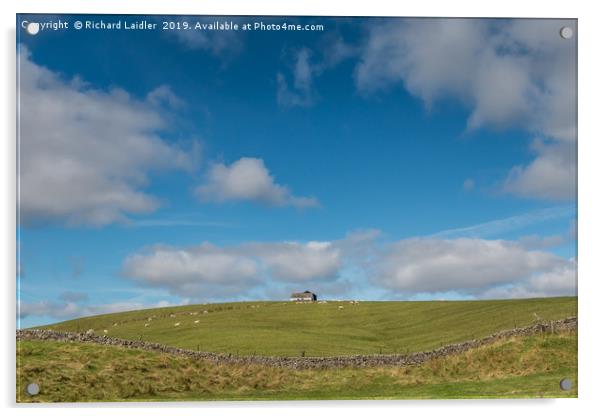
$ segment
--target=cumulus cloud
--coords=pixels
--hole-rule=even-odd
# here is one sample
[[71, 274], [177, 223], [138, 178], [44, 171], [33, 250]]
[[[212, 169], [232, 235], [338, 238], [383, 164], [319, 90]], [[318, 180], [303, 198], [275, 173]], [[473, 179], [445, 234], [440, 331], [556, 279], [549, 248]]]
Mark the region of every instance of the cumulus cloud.
[[341, 252], [329, 242], [276, 242], [274, 243], [249, 243], [228, 247], [221, 247], [206, 243], [194, 247], [184, 248], [157, 246], [140, 253], [132, 254], [125, 259], [123, 266], [124, 275], [146, 285], [165, 288], [174, 294], [205, 298], [243, 292], [272, 281], [298, 282], [335, 279], [340, 266]]
[[368, 94], [402, 83], [410, 93], [422, 99], [427, 107], [431, 107], [440, 99], [451, 98], [460, 100], [471, 112], [466, 126], [470, 129], [490, 126], [497, 128], [521, 128], [550, 140], [540, 148], [534, 161], [530, 164], [513, 168], [506, 182], [505, 190], [528, 198], [563, 199], [574, 198], [576, 164], [574, 154], [576, 138], [576, 40], [567, 41], [559, 36], [558, 31], [561, 26], [572, 25], [573, 21], [519, 19], [513, 20], [439, 19], [408, 19], [401, 22], [385, 21], [371, 27], [355, 73], [356, 84], [361, 93]]
[[541, 251], [529, 251], [519, 244], [511, 241], [474, 239], [464, 238], [449, 240], [426, 238], [417, 238], [399, 241], [383, 249], [383, 254], [373, 265], [375, 281], [392, 290], [404, 293], [438, 292], [455, 291], [479, 296], [489, 289], [506, 285], [524, 285], [525, 280], [529, 285], [536, 276], [541, 279], [545, 276], [548, 280], [566, 278], [572, 268], [571, 262], [553, 254]]
[[503, 287], [495, 287], [484, 292], [481, 296], [483, 298], [527, 298], [557, 296], [577, 296], [577, 279], [576, 264], [572, 259], [564, 266], [548, 272], [537, 274], [515, 285]]
[[199, 246], [185, 249], [169, 247], [154, 247], [147, 252], [130, 255], [125, 261], [123, 269], [125, 275], [142, 281], [153, 286], [165, 286], [177, 288], [187, 288], [191, 286], [215, 285], [222, 286], [247, 286], [258, 278], [259, 269], [255, 260], [247, 256], [241, 255], [234, 250], [215, 246], [211, 244], [206, 243]]
[[286, 243], [257, 244], [250, 247], [251, 251], [264, 263], [271, 276], [275, 277], [276, 279], [290, 281], [301, 281], [319, 279], [327, 279], [337, 275], [341, 264], [341, 251], [330, 242], [309, 242], [305, 244], [293, 242]]
[[531, 197], [560, 200], [567, 199], [576, 199], [577, 183], [576, 156], [576, 147], [569, 143], [562, 143], [546, 144], [540, 141], [534, 141], [533, 148], [537, 155], [536, 159], [525, 166], [519, 165], [512, 168], [505, 181], [503, 188], [506, 192], [510, 192], [525, 197]]
[[161, 201], [143, 190], [148, 183], [148, 174], [153, 171], [191, 168], [191, 160], [184, 151], [161, 139], [159, 132], [167, 126], [158, 104], [161, 100], [174, 101], [174, 95], [165, 87], [150, 93], [146, 100], [137, 100], [121, 89], [101, 90], [92, 88], [79, 79], [68, 80], [33, 61], [28, 50], [21, 44], [19, 55], [19, 112], [20, 144], [19, 175], [19, 210], [22, 223], [31, 224], [54, 222], [76, 225], [89, 225], [100, 226], [127, 219], [128, 214], [148, 213], [157, 209]]
[[244, 201], [253, 201], [275, 206], [284, 206], [288, 205], [300, 208], [314, 207], [319, 205], [317, 199], [310, 197], [300, 197], [293, 195], [288, 187], [277, 183], [266, 167], [262, 159], [252, 158], [241, 158], [230, 165], [215, 163], [210, 169], [206, 178], [206, 183], [196, 189], [197, 196], [203, 201], [209, 202]]
[[576, 237], [575, 233], [576, 221], [572, 218], [569, 222], [568, 228], [566, 232], [558, 234], [544, 236], [538, 235], [527, 235], [520, 237], [517, 241], [524, 247], [529, 250], [538, 249], [544, 249], [561, 246], [570, 243], [575, 243]]
[[535, 250], [550, 248], [559, 246], [563, 244], [567, 241], [567, 236], [561, 235], [549, 235], [547, 236], [531, 235], [521, 237], [518, 241], [523, 247], [529, 250], [537, 249]]
[[205, 243], [198, 246], [185, 248], [157, 246], [131, 255], [125, 259], [123, 266], [124, 275], [144, 285], [167, 289], [171, 294], [199, 299], [224, 298], [235, 296], [252, 297], [259, 293], [283, 293], [290, 288], [305, 286], [339, 297], [352, 292], [371, 296], [376, 293], [385, 293], [387, 298], [446, 293], [480, 298], [572, 295], [575, 290], [576, 262], [539, 249], [557, 244], [557, 239], [533, 236], [517, 241], [470, 238], [445, 239], [437, 238], [412, 238], [389, 242], [384, 240], [378, 230], [363, 230], [351, 233], [339, 240], [315, 242], [253, 242], [223, 247]]

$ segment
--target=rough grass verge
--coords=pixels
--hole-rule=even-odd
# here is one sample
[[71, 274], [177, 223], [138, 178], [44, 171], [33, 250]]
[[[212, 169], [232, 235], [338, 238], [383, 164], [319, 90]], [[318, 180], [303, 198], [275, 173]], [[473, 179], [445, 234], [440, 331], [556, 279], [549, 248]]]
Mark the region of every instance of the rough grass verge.
[[[112, 346], [32, 340], [20, 341], [17, 358], [17, 402], [153, 401], [180, 400], [274, 400], [371, 399], [485, 398], [552, 397], [577, 397], [577, 331], [562, 332], [509, 338], [456, 355], [435, 359], [416, 366], [331, 369], [317, 369], [293, 371], [283, 368], [234, 364], [216, 364], [211, 361]], [[562, 391], [559, 387], [560, 378], [569, 377], [575, 383], [571, 391]], [[26, 385], [33, 382], [40, 384], [40, 395], [27, 396]]]

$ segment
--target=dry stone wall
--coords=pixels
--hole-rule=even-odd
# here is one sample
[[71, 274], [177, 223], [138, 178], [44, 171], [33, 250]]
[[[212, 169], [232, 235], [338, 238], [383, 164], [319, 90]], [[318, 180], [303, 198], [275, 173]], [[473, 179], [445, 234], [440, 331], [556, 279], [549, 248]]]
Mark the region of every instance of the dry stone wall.
[[75, 333], [46, 330], [18, 330], [16, 334], [17, 341], [24, 340], [43, 340], [63, 342], [77, 342], [124, 347], [177, 355], [198, 359], [208, 360], [218, 364], [242, 364], [265, 365], [295, 369], [317, 369], [351, 367], [398, 366], [416, 365], [437, 358], [460, 353], [492, 343], [507, 338], [560, 331], [568, 331], [577, 329], [577, 317], [571, 317], [562, 320], [542, 322], [527, 327], [517, 328], [499, 332], [481, 339], [452, 344], [434, 350], [401, 355], [364, 355], [321, 357], [284, 357], [262, 356], [237, 356], [208, 352], [201, 352], [142, 341], [120, 339], [96, 335], [92, 333]]

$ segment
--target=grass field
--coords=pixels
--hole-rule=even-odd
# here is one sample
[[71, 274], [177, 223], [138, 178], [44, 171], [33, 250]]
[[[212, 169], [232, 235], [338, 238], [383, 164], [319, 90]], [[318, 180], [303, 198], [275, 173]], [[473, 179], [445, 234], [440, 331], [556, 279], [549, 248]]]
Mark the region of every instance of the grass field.
[[577, 315], [577, 299], [573, 297], [538, 299], [477, 301], [393, 302], [336, 302], [299, 304], [292, 302], [248, 302], [196, 305], [136, 311], [90, 317], [50, 325], [43, 327], [62, 331], [83, 332], [93, 328], [96, 334], [128, 339], [140, 339], [189, 349], [245, 355], [309, 356], [406, 353], [433, 349], [448, 344], [486, 336], [498, 331], [532, 324], [536, 319], [552, 320]]
[[[17, 401], [49, 401], [53, 402], [92, 401], [228, 400], [354, 399], [498, 398], [517, 397], [577, 397], [577, 335], [573, 332], [508, 339], [455, 356], [451, 356], [427, 362], [419, 366], [398, 368], [393, 367], [294, 371], [256, 365], [213, 364], [208, 361], [138, 350], [130, 350], [119, 347], [45, 341], [22, 341], [18, 347]], [[31, 397], [25, 393], [26, 384], [37, 382], [41, 389], [39, 395]], [[575, 384], [570, 391], [560, 391], [559, 382], [563, 377], [570, 377]]]

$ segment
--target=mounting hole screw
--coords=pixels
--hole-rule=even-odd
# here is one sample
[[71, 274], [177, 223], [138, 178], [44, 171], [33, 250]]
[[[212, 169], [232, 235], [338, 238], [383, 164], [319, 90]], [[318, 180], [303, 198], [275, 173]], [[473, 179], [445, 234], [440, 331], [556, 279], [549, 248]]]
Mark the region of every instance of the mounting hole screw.
[[26, 25], [26, 29], [27, 33], [31, 35], [35, 35], [39, 32], [40, 28], [40, 27], [39, 23], [35, 22], [31, 22]]
[[568, 379], [569, 378], [565, 378], [560, 381], [560, 386], [561, 390], [567, 391], [571, 389], [573, 385], [572, 380]]
[[569, 39], [573, 37], [573, 31], [571, 27], [565, 26], [560, 29], [560, 36], [564, 39]]
[[27, 393], [31, 396], [35, 396], [35, 395], [39, 394], [40, 389], [38, 384], [36, 383], [31, 383], [29, 384], [28, 384], [26, 389]]

